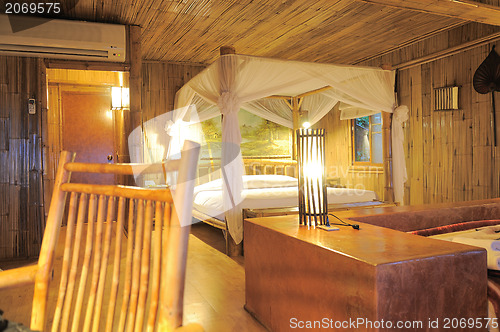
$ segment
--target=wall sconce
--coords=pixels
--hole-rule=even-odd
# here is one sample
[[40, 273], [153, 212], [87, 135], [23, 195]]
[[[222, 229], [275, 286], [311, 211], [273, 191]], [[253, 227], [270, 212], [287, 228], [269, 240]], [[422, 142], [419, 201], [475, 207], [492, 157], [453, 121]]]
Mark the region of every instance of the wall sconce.
[[299, 179], [298, 183], [299, 189], [299, 219], [301, 225], [316, 226], [327, 224], [327, 217], [328, 211], [325, 170], [325, 129], [299, 129], [296, 131], [297, 141], [298, 161]]
[[121, 87], [113, 87], [111, 88], [112, 98], [112, 109], [115, 110], [121, 110], [125, 109], [129, 110], [130, 109], [130, 105], [129, 88]]

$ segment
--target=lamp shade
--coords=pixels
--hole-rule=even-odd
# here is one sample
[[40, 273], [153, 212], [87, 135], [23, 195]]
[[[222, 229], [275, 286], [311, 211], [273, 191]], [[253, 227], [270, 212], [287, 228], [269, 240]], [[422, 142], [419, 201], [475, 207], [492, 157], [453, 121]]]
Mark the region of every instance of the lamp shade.
[[323, 225], [327, 224], [327, 200], [326, 187], [325, 164], [325, 129], [298, 129], [296, 133], [297, 141], [298, 161], [299, 179], [298, 183], [299, 187], [299, 216], [300, 224], [311, 226]]
[[121, 87], [113, 87], [111, 88], [112, 100], [112, 109], [130, 109], [130, 105], [129, 88]]

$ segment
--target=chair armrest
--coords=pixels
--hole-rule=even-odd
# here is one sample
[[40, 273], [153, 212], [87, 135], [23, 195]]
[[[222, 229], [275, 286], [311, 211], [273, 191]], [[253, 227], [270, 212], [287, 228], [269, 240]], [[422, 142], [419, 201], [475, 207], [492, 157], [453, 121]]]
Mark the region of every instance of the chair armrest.
[[204, 332], [204, 331], [203, 327], [199, 324], [195, 323], [189, 323], [189, 324], [182, 326], [179, 327], [175, 329], [175, 332]]
[[36, 274], [38, 270], [38, 265], [34, 264], [36, 265], [31, 265], [23, 267], [2, 271], [0, 273], [0, 290], [4, 289], [24, 286], [29, 285], [34, 283]]

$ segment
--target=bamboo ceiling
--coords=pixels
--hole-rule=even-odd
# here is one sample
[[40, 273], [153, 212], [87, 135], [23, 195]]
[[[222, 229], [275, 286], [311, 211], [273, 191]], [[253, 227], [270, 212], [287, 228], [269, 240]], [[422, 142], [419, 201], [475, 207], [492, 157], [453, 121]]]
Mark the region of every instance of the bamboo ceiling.
[[499, 0], [322, 0], [318, 1], [304, 0], [221, 0], [71, 0], [64, 4], [76, 3], [75, 9], [64, 10], [67, 17], [92, 21], [140, 25], [142, 29], [142, 47], [144, 60], [198, 63], [210, 64], [218, 57], [220, 45], [234, 46], [237, 53], [297, 60], [353, 64], [440, 31], [471, 21], [500, 25]]

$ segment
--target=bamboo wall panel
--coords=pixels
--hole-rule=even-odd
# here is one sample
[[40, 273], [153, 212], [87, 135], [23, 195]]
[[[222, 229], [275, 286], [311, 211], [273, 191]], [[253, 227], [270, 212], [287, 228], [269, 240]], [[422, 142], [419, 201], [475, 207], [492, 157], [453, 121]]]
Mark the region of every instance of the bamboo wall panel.
[[[405, 187], [405, 204], [422, 204], [463, 201], [500, 197], [500, 147], [493, 147], [493, 131], [491, 125], [491, 94], [480, 95], [472, 88], [472, 78], [476, 69], [486, 57], [494, 43], [472, 48], [457, 54], [398, 71], [398, 94], [400, 103], [409, 106], [410, 116], [404, 127], [405, 135], [405, 148], [408, 177]], [[365, 63], [367, 65], [377, 65], [381, 63], [399, 64], [417, 57], [457, 45], [464, 42], [500, 30], [496, 27], [469, 24], [431, 38]], [[432, 106], [434, 101], [433, 89], [448, 86], [459, 86], [459, 110], [449, 111], [434, 111]], [[497, 119], [500, 113], [500, 104], [497, 100]], [[500, 42], [496, 42], [496, 48], [500, 47]], [[496, 130], [500, 133], [499, 125]]]
[[[42, 109], [41, 74], [44, 69], [42, 62], [38, 59], [0, 56], [0, 185], [0, 260], [38, 255], [41, 236], [44, 226], [42, 185], [41, 126]], [[37, 111], [33, 116], [28, 114], [28, 98], [35, 98]]]
[[196, 65], [188, 65], [159, 62], [147, 62], [142, 65], [143, 71], [142, 104], [143, 118], [144, 122], [164, 113], [172, 111], [174, 108], [175, 93], [189, 80], [204, 69], [204, 66]]

